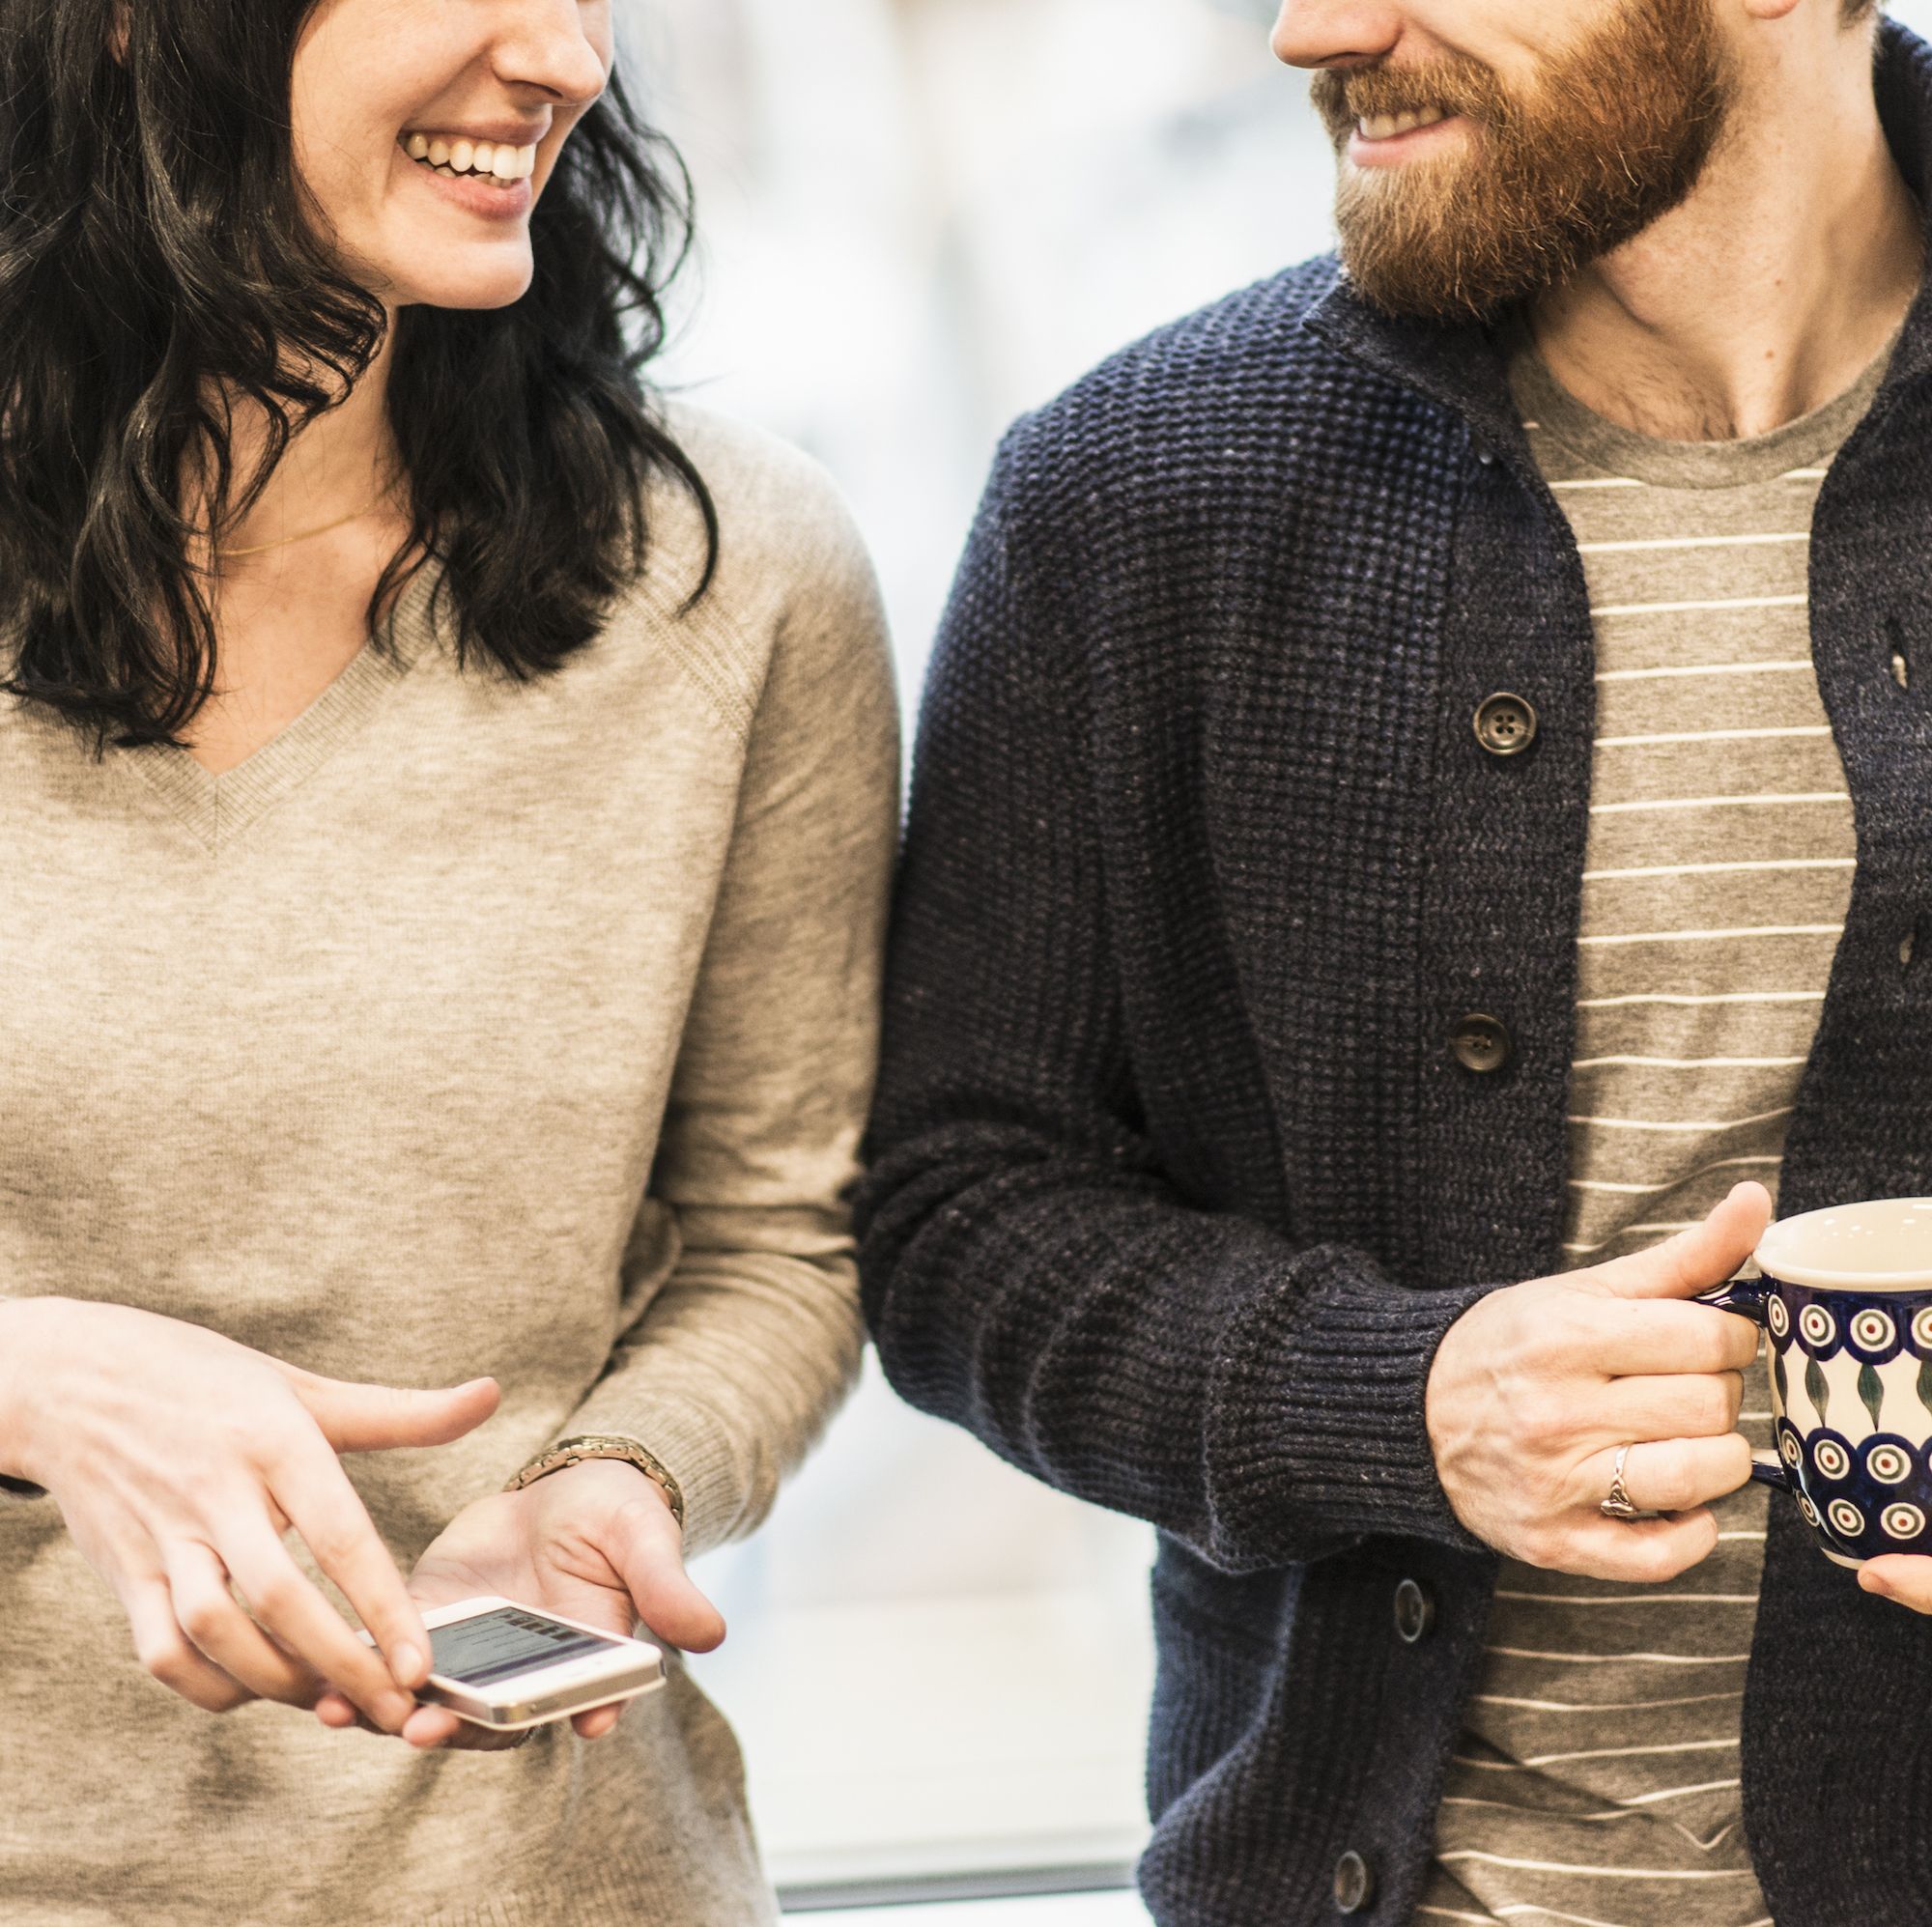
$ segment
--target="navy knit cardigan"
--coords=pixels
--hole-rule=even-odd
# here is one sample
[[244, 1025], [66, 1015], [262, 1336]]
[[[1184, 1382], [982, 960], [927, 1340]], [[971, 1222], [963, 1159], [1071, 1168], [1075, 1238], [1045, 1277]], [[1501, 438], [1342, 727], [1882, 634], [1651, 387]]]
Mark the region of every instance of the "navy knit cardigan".
[[[1320, 260], [1189, 317], [1122, 354], [1008, 436], [969, 543], [929, 674], [895, 928], [882, 1080], [860, 1209], [866, 1307], [891, 1381], [1044, 1481], [1159, 1528], [1145, 1896], [1166, 1927], [1282, 1927], [1353, 1917], [1407, 1922], [1424, 1878], [1446, 1762], [1478, 1670], [1495, 1563], [1451, 1515], [1422, 1419], [1427, 1370], [1443, 1332], [1485, 1290], [1560, 1268], [1575, 972], [1593, 724], [1592, 629], [1576, 545], [1528, 451], [1486, 336], [1379, 319]], [[1932, 1189], [1932, 295], [1920, 295], [1883, 389], [1822, 486], [1810, 560], [1814, 659], [1855, 803], [1859, 855], [1852, 902], [1787, 1144], [1782, 1209]], [[1926, 1927], [1932, 1920], [1932, 1622], [1867, 1595], [1814, 1549], [1789, 1501], [1776, 1498], [1745, 1713], [1744, 1797], [1752, 1857], [1779, 1927]], [[1932, 136], [1932, 50], [1889, 26], [1877, 76], [1886, 132], [1922, 199]], [[1528, 754], [1487, 755], [1470, 719], [1495, 690], [1528, 695], [1542, 723]], [[1476, 1075], [1451, 1056], [1449, 1034], [1471, 1009], [1501, 1016], [1517, 1041], [1507, 1069]], [[1426, 1637], [1402, 1638], [1391, 1601], [1407, 1578], [1434, 1602]]]

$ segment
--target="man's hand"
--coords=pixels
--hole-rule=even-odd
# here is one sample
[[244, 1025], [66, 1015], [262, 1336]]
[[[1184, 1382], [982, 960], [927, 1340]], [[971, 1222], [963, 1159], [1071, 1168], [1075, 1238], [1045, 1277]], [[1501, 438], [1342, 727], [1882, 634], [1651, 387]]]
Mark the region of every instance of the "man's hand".
[[[653, 1637], [689, 1651], [710, 1651], [724, 1637], [724, 1620], [683, 1572], [681, 1534], [660, 1488], [633, 1466], [618, 1460], [590, 1459], [537, 1480], [520, 1491], [490, 1495], [468, 1506], [427, 1548], [408, 1582], [411, 1597], [425, 1608], [494, 1594], [623, 1635], [631, 1635], [640, 1618]], [[423, 1705], [401, 1726], [401, 1737], [419, 1748], [448, 1745], [473, 1750], [504, 1750], [521, 1743], [527, 1734], [498, 1734], [461, 1719], [445, 1708]], [[318, 1716], [330, 1727], [367, 1726], [344, 1696], [330, 1690], [317, 1704]], [[587, 1740], [614, 1729], [623, 1708], [611, 1705], [573, 1714], [573, 1727]]]
[[1859, 1573], [1860, 1585], [1866, 1591], [1896, 1601], [1919, 1613], [1932, 1615], [1932, 1557], [1903, 1554], [1889, 1554], [1867, 1560]]
[[[1769, 1220], [1770, 1197], [1761, 1184], [1738, 1184], [1702, 1223], [1644, 1251], [1591, 1267], [1501, 1289], [1477, 1302], [1446, 1334], [1431, 1369], [1425, 1413], [1439, 1476], [1456, 1515], [1473, 1534], [1505, 1554], [1546, 1569], [1614, 1580], [1656, 1583], [1688, 1570], [1715, 1549], [1717, 1528], [1707, 1501], [1741, 1488], [1750, 1477], [1751, 1448], [1735, 1430], [1744, 1370], [1756, 1356], [1759, 1331], [1744, 1318], [1684, 1301], [1729, 1279], [1750, 1254]], [[1625, 1486], [1634, 1505], [1666, 1516], [1628, 1523], [1603, 1516], [1598, 1508], [1610, 1490], [1615, 1448], [1628, 1443]]]

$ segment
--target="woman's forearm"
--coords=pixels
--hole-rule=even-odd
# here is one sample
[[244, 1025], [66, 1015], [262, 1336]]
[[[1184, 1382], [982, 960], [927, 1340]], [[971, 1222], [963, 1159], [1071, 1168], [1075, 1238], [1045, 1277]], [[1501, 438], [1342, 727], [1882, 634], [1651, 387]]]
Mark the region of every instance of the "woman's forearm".
[[[734, 1241], [689, 1249], [565, 1430], [635, 1436], [667, 1465], [680, 1485], [686, 1508], [686, 1550], [691, 1555], [750, 1533], [769, 1511], [781, 1483], [801, 1461], [857, 1379], [864, 1340], [850, 1256], [810, 1256], [781, 1249], [772, 1233], [794, 1214], [741, 1212]], [[724, 1213], [700, 1213], [714, 1235]]]
[[685, 1496], [687, 1551], [749, 1533], [855, 1379], [864, 1344], [847, 1202], [876, 1069], [887, 900], [897, 833], [898, 713], [878, 589], [856, 533], [841, 509], [816, 534], [825, 553], [813, 593], [792, 609], [773, 648], [744, 749], [737, 822], [686, 1020], [649, 1188], [626, 1264], [664, 1274], [569, 1428], [635, 1436], [671, 1470]]

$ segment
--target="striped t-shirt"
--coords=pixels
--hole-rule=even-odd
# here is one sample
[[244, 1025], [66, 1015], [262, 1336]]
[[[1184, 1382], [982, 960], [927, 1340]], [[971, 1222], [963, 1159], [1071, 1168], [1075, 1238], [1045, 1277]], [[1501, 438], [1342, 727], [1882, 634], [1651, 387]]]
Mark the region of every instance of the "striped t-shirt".
[[[1785, 1132], [1849, 899], [1856, 855], [1851, 802], [1811, 664], [1806, 588], [1811, 514], [1828, 465], [1867, 409], [1888, 356], [1837, 401], [1768, 436], [1708, 444], [1655, 440], [1604, 421], [1561, 389], [1524, 339], [1511, 373], [1531, 447], [1577, 539], [1592, 601], [1598, 706], [1581, 920], [1565, 1253], [1574, 1267], [1642, 1248], [1701, 1218], [1740, 1177], [1776, 1187]], [[1742, 1828], [1739, 1753], [1742, 1696], [1762, 1565], [1766, 1490], [1755, 1484], [1716, 1503], [1720, 1540], [1710, 1559], [1662, 1587], [1617, 1586], [1503, 1561], [1480, 1682], [1445, 1784], [1432, 1874], [1417, 1921], [1575, 1923], [1610, 1927], [1769, 1927]], [[1748, 1372], [1741, 1429], [1758, 1450], [1772, 1440], [1763, 1366]]]

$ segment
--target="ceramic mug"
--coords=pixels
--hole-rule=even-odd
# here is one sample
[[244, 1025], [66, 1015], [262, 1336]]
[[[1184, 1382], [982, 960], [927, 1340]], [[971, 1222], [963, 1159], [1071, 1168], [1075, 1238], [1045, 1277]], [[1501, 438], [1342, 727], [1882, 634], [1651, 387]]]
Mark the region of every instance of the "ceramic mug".
[[1761, 1275], [1735, 1280], [1697, 1300], [1750, 1318], [1768, 1333], [1776, 1453], [1757, 1459], [1752, 1477], [1791, 1493], [1829, 1559], [1853, 1568], [1881, 1553], [1932, 1554], [1932, 1198], [1871, 1201], [1812, 1211], [1772, 1224], [1753, 1252]]

